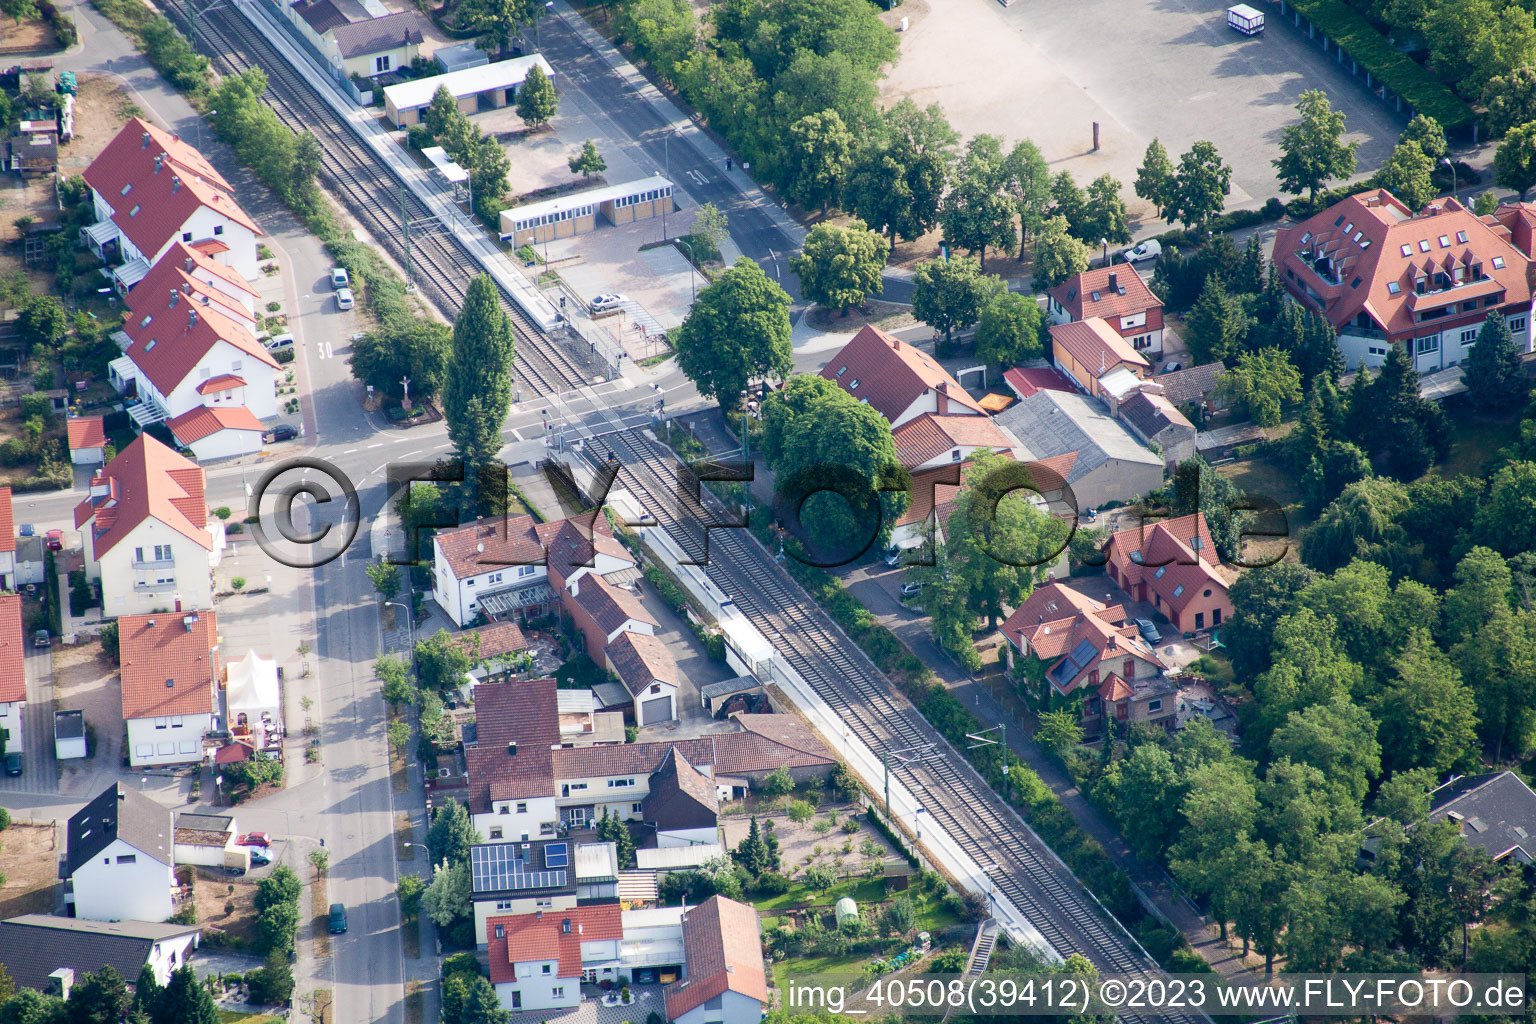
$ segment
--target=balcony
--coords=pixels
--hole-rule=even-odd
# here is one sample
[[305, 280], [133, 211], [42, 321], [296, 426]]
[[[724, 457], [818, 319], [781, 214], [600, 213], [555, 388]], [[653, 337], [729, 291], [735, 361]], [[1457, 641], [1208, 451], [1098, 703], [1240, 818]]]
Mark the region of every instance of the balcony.
[[134, 589], [135, 593], [165, 593], [174, 592], [177, 588], [177, 583], [173, 580], [165, 581], [135, 582]]
[[170, 569], [174, 568], [174, 559], [147, 559], [145, 560], [135, 560], [131, 562], [131, 567], [136, 570], [154, 571]]

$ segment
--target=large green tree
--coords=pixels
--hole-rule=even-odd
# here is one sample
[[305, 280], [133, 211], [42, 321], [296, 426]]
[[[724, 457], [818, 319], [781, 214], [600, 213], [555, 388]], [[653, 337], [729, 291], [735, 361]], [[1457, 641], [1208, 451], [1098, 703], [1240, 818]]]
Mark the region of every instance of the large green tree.
[[1101, 244], [1106, 241], [1113, 245], [1127, 243], [1132, 239], [1126, 207], [1121, 195], [1121, 183], [1111, 175], [1104, 174], [1090, 182], [1084, 193], [1083, 221], [1080, 236], [1090, 243]]
[[1518, 191], [1522, 201], [1531, 187], [1536, 184], [1536, 120], [1511, 128], [1506, 134], [1495, 154], [1493, 171], [1496, 183]]
[[1298, 195], [1305, 191], [1310, 201], [1315, 202], [1318, 191], [1330, 180], [1347, 178], [1355, 172], [1357, 142], [1344, 143], [1345, 122], [1343, 113], [1333, 109], [1325, 93], [1315, 89], [1302, 92], [1297, 105], [1299, 121], [1283, 127], [1280, 143], [1282, 156], [1273, 162], [1282, 191]]
[[1475, 698], [1458, 671], [1442, 651], [1435, 646], [1427, 631], [1414, 629], [1403, 653], [1393, 662], [1393, 672], [1382, 692], [1375, 698], [1373, 710], [1379, 721], [1384, 765], [1393, 770], [1428, 766], [1441, 776], [1454, 769], [1466, 769], [1474, 764], [1477, 750], [1477, 718]]
[[933, 260], [921, 264], [914, 273], [913, 312], [918, 320], [944, 333], [946, 340], [951, 340], [954, 330], [963, 330], [976, 323], [983, 309], [1003, 288], [1000, 279], [983, 274], [978, 262], [974, 258], [957, 256], [947, 260]]
[[466, 673], [474, 666], [476, 659], [470, 655], [472, 650], [478, 650], [478, 637], [471, 633], [467, 638], [469, 647], [461, 640], [462, 634], [454, 634], [442, 627], [430, 636], [417, 641], [414, 650], [417, 678], [420, 685], [446, 695], [464, 685]]
[[1033, 263], [1031, 285], [1035, 292], [1044, 292], [1088, 269], [1090, 253], [1087, 246], [1071, 233], [1067, 219], [1060, 215], [1054, 215], [1041, 224], [1036, 235], [1033, 250]]
[[1011, 253], [1016, 234], [1012, 224], [1017, 205], [1005, 192], [1007, 181], [1006, 159], [995, 136], [981, 135], [971, 141], [966, 153], [954, 170], [949, 191], [942, 202], [939, 218], [948, 242], [978, 256], [984, 270], [987, 247], [999, 248], [1006, 254]]
[[532, 0], [462, 0], [455, 9], [459, 23], [470, 30], [480, 33], [477, 44], [480, 48], [497, 55], [505, 56], [514, 40], [524, 27], [534, 21], [538, 13]]
[[209, 991], [198, 982], [190, 966], [184, 965], [173, 972], [160, 998], [152, 1019], [154, 1024], [220, 1024], [220, 1015]]
[[1043, 223], [1047, 216], [1050, 204], [1050, 169], [1038, 148], [1031, 140], [1025, 139], [1015, 144], [1005, 160], [1006, 191], [1015, 204], [1021, 223], [1021, 237], [1026, 238]]
[[1412, 210], [1419, 210], [1431, 201], [1439, 191], [1432, 179], [1435, 163], [1416, 141], [1410, 140], [1399, 144], [1394, 148], [1387, 161], [1377, 173], [1376, 181], [1379, 186], [1391, 192]]
[[839, 201], [844, 182], [853, 164], [855, 143], [853, 135], [836, 109], [826, 109], [800, 118], [789, 126], [789, 142], [785, 152], [785, 170], [786, 190], [794, 201], [807, 208], [819, 207], [824, 217], [830, 205]]
[[922, 110], [906, 98], [878, 117], [856, 154], [845, 192], [844, 206], [873, 228], [886, 234], [892, 241], [917, 239], [936, 224], [958, 134], [951, 128], [937, 104]]
[[1494, 311], [1485, 320], [1464, 364], [1465, 380], [1469, 390], [1469, 397], [1473, 404], [1484, 409], [1508, 408], [1520, 402], [1529, 391], [1520, 364], [1520, 358], [1502, 313]]
[[1488, 111], [1486, 119], [1490, 133], [1497, 136], [1516, 126], [1536, 120], [1536, 65], [1524, 64], [1504, 75], [1492, 77], [1483, 88], [1482, 101]]
[[1170, 224], [1176, 219], [1188, 228], [1203, 227], [1210, 218], [1220, 213], [1225, 205], [1225, 197], [1230, 190], [1232, 167], [1221, 160], [1215, 145], [1202, 139], [1193, 144], [1192, 148], [1181, 156], [1171, 201], [1165, 212], [1165, 218]]
[[800, 280], [802, 293], [808, 298], [822, 305], [839, 309], [846, 316], [850, 308], [862, 304], [870, 295], [879, 293], [883, 287], [881, 278], [890, 249], [889, 241], [882, 235], [869, 229], [863, 222], [855, 219], [845, 227], [824, 223], [816, 225], [807, 236], [800, 255], [791, 259], [791, 268]]
[[1276, 347], [1240, 353], [1233, 367], [1220, 377], [1220, 390], [1228, 397], [1243, 407], [1252, 421], [1263, 428], [1279, 424], [1283, 411], [1301, 401], [1302, 394], [1300, 374], [1284, 352]]
[[353, 343], [350, 364], [354, 377], [383, 393], [398, 397], [404, 395], [407, 379], [412, 400], [432, 400], [440, 392], [453, 352], [453, 334], [448, 326], [436, 321], [413, 317], [399, 317], [387, 321], [376, 330], [365, 333]]
[[1034, 298], [1003, 289], [982, 308], [975, 336], [975, 356], [997, 371], [1040, 357], [1043, 350], [1042, 335], [1044, 317], [1039, 304]]
[[1138, 197], [1153, 204], [1158, 217], [1163, 217], [1173, 202], [1176, 188], [1176, 172], [1173, 164], [1159, 139], [1154, 138], [1147, 148], [1134, 185], [1134, 191]]
[[558, 98], [552, 81], [538, 64], [534, 64], [529, 70], [526, 78], [517, 91], [515, 106], [518, 116], [531, 127], [536, 128], [546, 126], [555, 115], [558, 105]]
[[427, 831], [426, 842], [435, 863], [446, 859], [451, 863], [468, 862], [470, 847], [483, 841], [475, 829], [465, 805], [450, 796], [438, 809]]
[[702, 393], [728, 410], [736, 408], [742, 391], [753, 378], [786, 377], [792, 369], [791, 330], [788, 295], [750, 258], [742, 257], [699, 294], [676, 338], [677, 364]]
[[1289, 715], [1283, 725], [1272, 734], [1269, 746], [1271, 755], [1310, 765], [1322, 771], [1329, 785], [1357, 804], [1363, 801], [1381, 768], [1381, 747], [1376, 738], [1377, 724], [1368, 711], [1339, 694], [1327, 703], [1314, 705]]
[[1188, 315], [1185, 338], [1195, 364], [1230, 360], [1238, 354], [1251, 327], [1251, 323], [1240, 300], [1228, 292], [1221, 278], [1213, 275], [1207, 279], [1198, 299]]
[[453, 329], [453, 352], [443, 384], [443, 411], [456, 455], [464, 464], [466, 492], [477, 496], [480, 469], [492, 464], [503, 443], [502, 430], [511, 402], [511, 376], [515, 344], [511, 324], [502, 307], [497, 287], [489, 275], [480, 275], [471, 281]]

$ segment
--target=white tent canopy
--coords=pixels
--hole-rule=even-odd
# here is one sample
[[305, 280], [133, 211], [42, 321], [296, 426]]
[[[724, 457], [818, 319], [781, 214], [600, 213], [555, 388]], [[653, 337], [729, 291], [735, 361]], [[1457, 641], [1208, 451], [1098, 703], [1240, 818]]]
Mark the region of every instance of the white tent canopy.
[[276, 711], [281, 703], [276, 660], [261, 657], [252, 649], [242, 660], [231, 663], [229, 667], [227, 696], [229, 712], [233, 720], [242, 710], [255, 717], [263, 710]]

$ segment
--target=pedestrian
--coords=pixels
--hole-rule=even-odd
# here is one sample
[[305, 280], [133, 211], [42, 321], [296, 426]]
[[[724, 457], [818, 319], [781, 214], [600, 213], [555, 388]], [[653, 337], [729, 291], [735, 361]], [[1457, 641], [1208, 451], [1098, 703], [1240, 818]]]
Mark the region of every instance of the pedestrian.
[[727, 157], [725, 162], [727, 172], [730, 172], [732, 169], [732, 158]]

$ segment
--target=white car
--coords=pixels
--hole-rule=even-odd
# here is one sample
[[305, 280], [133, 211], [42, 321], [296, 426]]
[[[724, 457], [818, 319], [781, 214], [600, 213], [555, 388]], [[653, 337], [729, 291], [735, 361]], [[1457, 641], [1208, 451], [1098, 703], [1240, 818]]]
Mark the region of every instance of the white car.
[[629, 301], [625, 296], [615, 293], [606, 293], [597, 296], [590, 300], [589, 307], [593, 312], [599, 312], [616, 309], [623, 306]]
[[338, 266], [333, 266], [330, 272], [330, 282], [333, 289], [338, 291], [344, 288], [348, 288], [350, 284], [349, 276], [347, 271], [344, 267]]
[[352, 291], [349, 287], [344, 287], [335, 292], [338, 309], [343, 311], [353, 309], [355, 302], [354, 295]]
[[1126, 263], [1135, 263], [1145, 260], [1154, 259], [1161, 254], [1161, 244], [1154, 238], [1122, 252], [1122, 257]]

